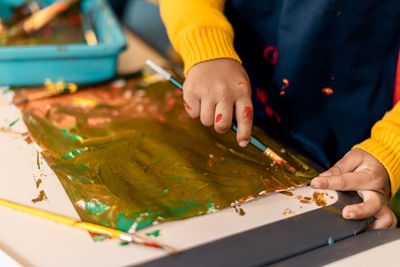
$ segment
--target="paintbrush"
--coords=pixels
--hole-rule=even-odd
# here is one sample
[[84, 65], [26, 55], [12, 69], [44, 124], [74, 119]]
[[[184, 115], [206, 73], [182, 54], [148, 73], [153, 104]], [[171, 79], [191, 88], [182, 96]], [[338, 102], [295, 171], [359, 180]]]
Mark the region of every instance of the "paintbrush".
[[51, 220], [55, 222], [61, 223], [82, 229], [91, 232], [91, 233], [109, 236], [111, 238], [118, 239], [125, 242], [138, 244], [150, 247], [162, 249], [166, 251], [171, 254], [175, 254], [179, 253], [179, 251], [169, 246], [155, 242], [147, 238], [139, 236], [135, 234], [130, 234], [111, 228], [107, 227], [86, 222], [79, 221], [75, 219], [55, 214], [45, 211], [25, 206], [15, 203], [1, 199], [0, 200], [0, 206], [4, 206], [23, 212], [34, 215]]
[[25, 34], [29, 34], [39, 30], [48, 23], [59, 14], [65, 11], [69, 8], [74, 4], [80, 1], [76, 0], [67, 0], [65, 1], [58, 1], [45, 8], [35, 12], [31, 15], [22, 21], [11, 27], [9, 29], [2, 32], [2, 38], [14, 37]]
[[[21, 104], [25, 104], [31, 101], [36, 100], [47, 98], [70, 93], [74, 93], [78, 90], [96, 87], [109, 84], [111, 82], [117, 81], [123, 79], [123, 80], [137, 77], [142, 75], [142, 71], [138, 71], [130, 73], [117, 75], [110, 79], [104, 80], [106, 81], [97, 82], [89, 84], [80, 84], [70, 83], [58, 82], [54, 84], [49, 81], [45, 81], [45, 87], [40, 91], [36, 93], [30, 95], [26, 97], [19, 98], [13, 101], [13, 104], [17, 105]], [[22, 89], [21, 87], [17, 89]]]
[[78, 90], [78, 86], [74, 83], [70, 83], [58, 82], [54, 84], [49, 81], [46, 81], [45, 85], [47, 85], [45, 89], [22, 98], [14, 100], [13, 104], [17, 105], [21, 104], [25, 104], [31, 101], [37, 100], [50, 97], [68, 93], [73, 93], [77, 91]]
[[[270, 148], [255, 137], [254, 136], [250, 136], [250, 141], [249, 139], [250, 144], [262, 152], [272, 160], [280, 165], [288, 162], [282, 158], [275, 152]], [[165, 70], [150, 60], [147, 60], [146, 63], [149, 66], [155, 71], [160, 74], [167, 80], [183, 91], [183, 85], [177, 80], [169, 73]], [[237, 126], [233, 121], [231, 129], [235, 132], [237, 132]]]

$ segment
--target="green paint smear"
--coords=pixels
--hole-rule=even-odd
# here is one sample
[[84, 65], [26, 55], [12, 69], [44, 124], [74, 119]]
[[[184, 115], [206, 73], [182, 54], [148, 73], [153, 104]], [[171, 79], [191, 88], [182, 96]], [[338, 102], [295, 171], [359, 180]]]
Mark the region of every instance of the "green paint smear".
[[17, 118], [17, 119], [10, 123], [9, 126], [10, 127], [11, 127], [17, 123], [20, 119], [21, 118]]
[[125, 213], [120, 213], [122, 214], [119, 214], [116, 225], [116, 228], [121, 231], [126, 232], [130, 229], [134, 222], [133, 220], [129, 218], [125, 218]]
[[85, 202], [85, 208], [89, 213], [99, 215], [109, 209], [109, 207], [103, 204], [99, 201], [95, 199], [88, 202]]
[[70, 134], [68, 133], [68, 129], [63, 128], [62, 130], [61, 128], [61, 131], [66, 138], [67, 136], [67, 138], [72, 140], [77, 141], [83, 142], [83, 140], [82, 136], [81, 136], [77, 134]]
[[156, 231], [150, 233], [146, 233], [147, 236], [152, 236], [156, 237], [160, 236], [160, 230], [156, 230]]
[[90, 182], [90, 180], [89, 179], [84, 177], [79, 174], [74, 174], [71, 176], [71, 180], [79, 179], [78, 180], [85, 184], [89, 184]]
[[[249, 196], [258, 197], [260, 192], [264, 194], [299, 186], [308, 182], [318, 174], [294, 154], [290, 154], [258, 128], [254, 128], [253, 134], [288, 161], [298, 172], [289, 170], [274, 163], [252, 146], [242, 148], [238, 146], [233, 131], [222, 136], [201, 124], [199, 120], [192, 120], [187, 116], [183, 107], [183, 101], [179, 91], [166, 81], [144, 87], [141, 78], [128, 79], [124, 91], [112, 90], [107, 86], [79, 91], [73, 95], [67, 95], [35, 101], [35, 109], [27, 107], [23, 111], [24, 121], [34, 139], [43, 149], [42, 155], [48, 164], [55, 172], [73, 203], [82, 199], [96, 199], [103, 205], [110, 208], [105, 210], [95, 204], [92, 210], [76, 208], [82, 220], [115, 228], [127, 232], [130, 228], [138, 230], [158, 223], [189, 218], [216, 211], [230, 206], [234, 201], [242, 201]], [[73, 116], [76, 123], [73, 134], [86, 137], [80, 144], [72, 137], [64, 134], [59, 127], [64, 116]], [[99, 104], [91, 109], [74, 106], [72, 101], [74, 97], [87, 98], [96, 98]], [[48, 116], [37, 114], [46, 114], [46, 107], [50, 107], [52, 111]], [[103, 211], [97, 215], [97, 208]]]
[[78, 155], [86, 151], [86, 149], [77, 149], [75, 150], [70, 151], [62, 158], [65, 160], [72, 159], [76, 157]]
[[150, 219], [145, 219], [145, 221], [143, 222], [138, 222], [136, 228], [136, 230], [139, 230], [147, 227], [153, 225], [153, 223], [154, 221]]
[[107, 237], [103, 235], [95, 235], [93, 238], [95, 242], [103, 241], [103, 240], [107, 239]]

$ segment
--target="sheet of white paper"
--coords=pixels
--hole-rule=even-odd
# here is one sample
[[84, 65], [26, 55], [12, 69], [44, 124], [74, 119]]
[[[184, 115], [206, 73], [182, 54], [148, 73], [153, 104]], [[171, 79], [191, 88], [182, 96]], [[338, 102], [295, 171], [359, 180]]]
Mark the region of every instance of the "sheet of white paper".
[[15, 267], [20, 267], [23, 265], [21, 265], [8, 255], [3, 251], [0, 248], [0, 266]]

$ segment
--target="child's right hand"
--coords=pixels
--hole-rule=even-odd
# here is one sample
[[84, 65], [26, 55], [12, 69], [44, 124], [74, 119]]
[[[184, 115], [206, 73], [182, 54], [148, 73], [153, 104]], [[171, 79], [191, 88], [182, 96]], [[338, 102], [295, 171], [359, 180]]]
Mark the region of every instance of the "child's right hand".
[[217, 59], [199, 63], [193, 66], [189, 71], [186, 79], [184, 83], [184, 88], [183, 92], [184, 96], [186, 110], [190, 117], [195, 118], [199, 117], [203, 125], [208, 126], [214, 125], [215, 130], [219, 133], [224, 133], [230, 130], [232, 120], [234, 107], [238, 127], [237, 134], [237, 141], [240, 146], [245, 147], [248, 143], [251, 135], [253, 112], [253, 108], [251, 98], [251, 89], [249, 79], [247, 73], [240, 63], [232, 59]]

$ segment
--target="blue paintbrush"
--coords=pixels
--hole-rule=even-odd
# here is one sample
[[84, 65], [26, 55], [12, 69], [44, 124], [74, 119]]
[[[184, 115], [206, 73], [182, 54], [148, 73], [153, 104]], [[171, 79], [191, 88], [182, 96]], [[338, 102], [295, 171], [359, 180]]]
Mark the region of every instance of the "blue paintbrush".
[[[286, 163], [288, 163], [287, 162], [271, 149], [254, 136], [250, 136], [250, 144], [251, 144], [266, 155], [275, 162], [279, 164]], [[149, 66], [155, 71], [161, 75], [167, 80], [183, 91], [183, 85], [178, 81], [169, 73], [165, 70], [150, 60], [147, 60], [146, 63]], [[233, 121], [231, 129], [235, 132], [237, 132], [237, 126]]]

